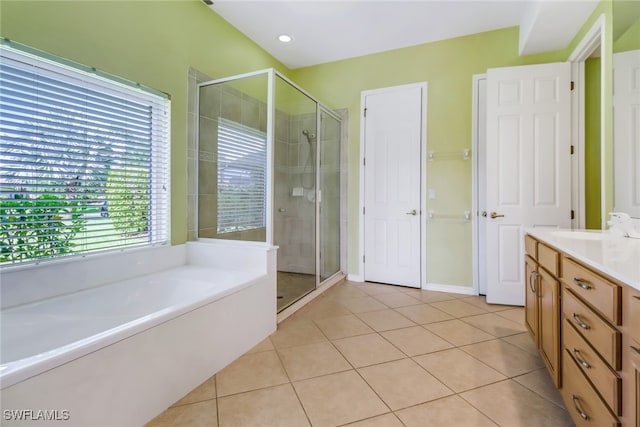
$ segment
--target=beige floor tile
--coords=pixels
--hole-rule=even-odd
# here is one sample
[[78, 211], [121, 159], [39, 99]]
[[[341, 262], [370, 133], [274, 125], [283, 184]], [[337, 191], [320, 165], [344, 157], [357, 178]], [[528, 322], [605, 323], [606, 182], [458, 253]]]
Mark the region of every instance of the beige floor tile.
[[329, 339], [333, 340], [353, 336], [360, 335], [374, 332], [375, 331], [353, 314], [348, 315], [332, 317], [316, 320], [315, 323]]
[[301, 402], [311, 422], [314, 427], [335, 426], [360, 420], [389, 412], [388, 408], [384, 403], [355, 371], [343, 372], [296, 382], [294, 386]]
[[519, 334], [519, 333], [526, 332], [526, 328], [523, 323], [518, 323], [501, 316], [496, 313], [488, 313], [481, 315], [466, 317], [461, 320], [496, 337], [501, 337]]
[[391, 309], [387, 309], [385, 310], [376, 311], [372, 312], [360, 313], [357, 316], [376, 331], [383, 331], [408, 327], [417, 325], [396, 311]]
[[286, 426], [309, 426], [310, 424], [291, 384], [286, 384], [278, 386], [239, 394], [222, 398], [218, 401], [219, 423], [220, 427]]
[[459, 299], [461, 295], [451, 293], [435, 291], [422, 290], [421, 295], [420, 293], [419, 299], [423, 302], [428, 303]]
[[216, 380], [215, 376], [213, 376], [205, 381], [173, 405], [174, 406], [199, 402], [216, 398]]
[[414, 305], [423, 304], [420, 300], [412, 297], [403, 292], [395, 292], [391, 293], [387, 293], [375, 295], [375, 298], [383, 303], [388, 306], [393, 308], [400, 307], [410, 306]]
[[415, 357], [414, 360], [447, 386], [457, 393], [506, 379], [506, 377], [468, 354], [456, 348]]
[[340, 299], [341, 304], [353, 313], [359, 313], [388, 309], [388, 307], [382, 303], [371, 296], [367, 296], [363, 297]]
[[454, 347], [449, 343], [435, 334], [419, 326], [414, 327], [399, 329], [383, 332], [381, 332], [381, 335], [402, 351], [409, 356], [415, 356]]
[[336, 285], [326, 292], [326, 297], [333, 299], [341, 299], [361, 297], [367, 296], [367, 294], [356, 286], [340, 284]]
[[327, 341], [327, 339], [313, 321], [298, 317], [288, 319], [278, 325], [278, 330], [269, 337], [276, 348], [283, 348], [320, 342]]
[[255, 346], [250, 350], [246, 353], [253, 353], [265, 351], [274, 350], [274, 347], [272, 343], [268, 337], [262, 341]]
[[511, 308], [511, 309], [498, 312], [496, 314], [502, 317], [504, 317], [512, 321], [525, 326], [525, 311], [523, 307], [519, 307], [517, 308]]
[[574, 425], [566, 411], [512, 380], [507, 380], [463, 393], [460, 396], [501, 426], [526, 426], [565, 427]]
[[427, 304], [423, 304], [419, 305], [412, 305], [412, 306], [396, 308], [395, 310], [416, 323], [421, 324], [433, 323], [452, 319], [454, 318], [450, 315]]
[[339, 298], [333, 299], [329, 296], [323, 296], [316, 300], [315, 300], [297, 312], [296, 317], [303, 319], [314, 320], [326, 318], [351, 314], [351, 312], [339, 302]]
[[392, 410], [408, 407], [452, 394], [452, 391], [427, 372], [411, 359], [403, 359], [358, 369], [359, 373]]
[[289, 382], [288, 378], [278, 356], [275, 351], [267, 351], [243, 355], [216, 375], [217, 391], [219, 397], [276, 385], [283, 384]]
[[539, 354], [538, 350], [533, 340], [528, 332], [519, 334], [502, 338], [502, 340], [516, 346], [530, 354], [535, 355]]
[[471, 304], [467, 303], [462, 299], [457, 299], [453, 300], [436, 302], [431, 303], [432, 306], [451, 315], [455, 317], [463, 317], [487, 313], [487, 311]]
[[565, 409], [565, 406], [559, 391], [555, 386], [549, 373], [545, 367], [524, 375], [513, 378], [517, 382], [540, 395], [560, 407]]
[[291, 380], [300, 380], [342, 371], [353, 369], [347, 361], [331, 343], [326, 342], [301, 346], [291, 347], [279, 350], [282, 362]]
[[488, 312], [495, 312], [507, 310], [515, 308], [514, 306], [498, 304], [490, 304], [486, 302], [486, 296], [468, 296], [470, 297], [461, 298], [462, 301], [468, 303], [485, 310]]
[[367, 282], [358, 287], [363, 291], [369, 295], [378, 295], [386, 293], [397, 292], [405, 288], [401, 286], [384, 284], [371, 283]]
[[387, 414], [352, 423], [345, 426], [354, 427], [404, 427], [403, 423], [392, 413]]
[[521, 349], [515, 346], [498, 339], [469, 345], [459, 348], [464, 351], [503, 374], [509, 377], [518, 376], [535, 370], [542, 367], [543, 363], [540, 357], [532, 355]]
[[361, 367], [370, 365], [399, 359], [406, 358], [404, 354], [378, 334], [364, 335], [346, 338], [333, 341], [334, 344], [347, 360], [355, 367]]
[[493, 336], [483, 331], [465, 323], [457, 319], [424, 325], [422, 326], [457, 346], [465, 345], [493, 339], [496, 339]]
[[186, 405], [176, 406], [168, 409], [148, 423], [147, 422], [146, 427], [173, 427], [177, 426], [186, 427], [217, 427], [217, 404], [215, 399]]
[[430, 427], [496, 427], [497, 425], [479, 411], [458, 396], [447, 397], [395, 412], [406, 427], [424, 427], [427, 425]]

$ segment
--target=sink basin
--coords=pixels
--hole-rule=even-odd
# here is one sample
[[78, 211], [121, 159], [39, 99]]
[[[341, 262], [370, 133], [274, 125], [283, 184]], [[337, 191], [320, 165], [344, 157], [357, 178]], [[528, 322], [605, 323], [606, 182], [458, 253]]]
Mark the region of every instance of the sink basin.
[[597, 232], [581, 231], [559, 230], [557, 231], [552, 231], [551, 235], [563, 238], [582, 240], [603, 240], [610, 239], [611, 235], [607, 233]]

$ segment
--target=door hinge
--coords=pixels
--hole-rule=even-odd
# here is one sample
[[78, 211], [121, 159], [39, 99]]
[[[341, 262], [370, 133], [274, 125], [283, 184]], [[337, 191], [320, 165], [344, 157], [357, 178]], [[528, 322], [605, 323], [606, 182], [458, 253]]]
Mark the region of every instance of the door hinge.
[[366, 117], [367, 113], [367, 108], [364, 108], [364, 117]]
[[362, 210], [364, 216], [365, 212], [365, 207], [363, 207], [363, 212]]
[[571, 210], [570, 217], [571, 220], [574, 220], [575, 218], [575, 211], [573, 210]]
[[570, 90], [573, 91], [575, 86], [575, 82], [573, 81], [571, 81], [570, 84]]
[[571, 145], [570, 148], [570, 154], [573, 155], [575, 150], [575, 149], [574, 145]]
[[366, 158], [363, 158], [363, 166], [366, 166]]
[[365, 263], [365, 255], [363, 255], [363, 263]]

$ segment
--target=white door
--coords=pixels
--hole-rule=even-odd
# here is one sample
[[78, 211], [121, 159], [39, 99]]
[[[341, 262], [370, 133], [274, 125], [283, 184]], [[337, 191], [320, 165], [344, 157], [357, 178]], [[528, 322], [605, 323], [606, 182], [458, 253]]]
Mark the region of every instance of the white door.
[[640, 217], [640, 50], [636, 50], [614, 54], [614, 94], [613, 98], [614, 116], [614, 206], [616, 211], [625, 212], [635, 217]]
[[409, 85], [372, 92], [364, 96], [364, 220], [364, 279], [368, 281], [417, 287], [421, 286], [421, 175], [422, 109], [425, 86]]
[[523, 305], [525, 292], [523, 236], [525, 227], [571, 227], [570, 96], [570, 63], [553, 63], [527, 66], [490, 69], [487, 73], [487, 100], [486, 195], [487, 217], [480, 219], [486, 221], [487, 301], [491, 303]]
[[[477, 213], [486, 212], [486, 125], [487, 121], [486, 110], [486, 99], [487, 82], [486, 78], [477, 79], [476, 94], [475, 98], [476, 102], [475, 108], [476, 118], [476, 138], [477, 142], [476, 153], [477, 176], [476, 187], [478, 204], [477, 205]], [[486, 268], [486, 252], [483, 247], [486, 241], [486, 223], [481, 216], [478, 216], [477, 239], [479, 249], [477, 255], [478, 294], [487, 295]]]

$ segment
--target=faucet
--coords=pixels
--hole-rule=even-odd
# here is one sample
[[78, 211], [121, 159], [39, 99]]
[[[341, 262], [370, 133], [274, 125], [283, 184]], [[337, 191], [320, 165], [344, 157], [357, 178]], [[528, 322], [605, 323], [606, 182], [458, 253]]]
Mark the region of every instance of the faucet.
[[640, 218], [632, 218], [629, 214], [622, 212], [609, 212], [610, 219], [607, 223], [612, 231], [614, 230], [620, 233], [625, 237], [634, 238], [640, 239]]

